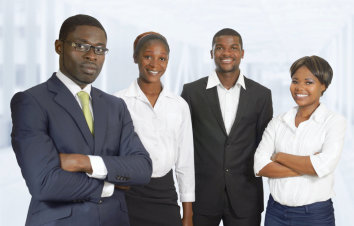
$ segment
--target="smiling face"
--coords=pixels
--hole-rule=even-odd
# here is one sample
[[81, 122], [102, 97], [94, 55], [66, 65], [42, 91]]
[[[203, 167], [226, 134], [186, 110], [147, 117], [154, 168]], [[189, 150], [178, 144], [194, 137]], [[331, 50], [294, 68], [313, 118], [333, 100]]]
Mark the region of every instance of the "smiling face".
[[214, 61], [216, 66], [216, 71], [221, 73], [221, 74], [225, 73], [229, 73], [238, 72], [240, 63], [244, 55], [244, 50], [242, 49], [239, 37], [230, 35], [223, 35], [215, 38], [215, 42], [211, 51], [211, 57]]
[[82, 88], [91, 83], [95, 81], [101, 70], [105, 59], [105, 55], [99, 55], [95, 54], [92, 47], [88, 52], [81, 52], [75, 49], [71, 44], [73, 42], [83, 44], [89, 44], [97, 47], [99, 46], [106, 47], [107, 40], [104, 31], [97, 27], [85, 25], [81, 25], [76, 27], [74, 31], [69, 33], [65, 39], [66, 40], [56, 40], [55, 45], [55, 49], [60, 57], [59, 61], [60, 67], [61, 72], [72, 80]]
[[161, 77], [164, 73], [167, 67], [169, 55], [165, 45], [162, 41], [153, 39], [146, 42], [139, 52], [134, 58], [135, 63], [137, 63], [139, 68], [139, 79], [144, 82], [148, 83], [152, 83], [159, 82]]
[[313, 75], [309, 69], [305, 66], [301, 66], [293, 75], [292, 78], [292, 82], [290, 86], [290, 90], [293, 98], [299, 107], [299, 108], [303, 108], [316, 109], [319, 104], [320, 97], [325, 90], [326, 89], [325, 85], [320, 82], [317, 77]]

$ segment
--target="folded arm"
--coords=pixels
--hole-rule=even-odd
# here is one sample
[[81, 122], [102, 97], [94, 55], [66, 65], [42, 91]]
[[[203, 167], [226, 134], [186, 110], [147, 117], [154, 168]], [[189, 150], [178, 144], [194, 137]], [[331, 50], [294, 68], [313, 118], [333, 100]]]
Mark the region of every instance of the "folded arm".
[[130, 114], [124, 101], [122, 100], [119, 106], [120, 112], [120, 122], [122, 126], [119, 137], [117, 134], [117, 138], [119, 141], [119, 150], [117, 150], [118, 154], [117, 156], [101, 156], [107, 169], [107, 176], [106, 181], [118, 185], [127, 186], [132, 185], [147, 184], [150, 180], [152, 172], [152, 163], [148, 153], [144, 147], [134, 129], [133, 123]]
[[274, 161], [273, 158], [275, 150], [275, 142], [277, 126], [277, 118], [271, 120], [267, 126], [264, 132], [261, 140], [255, 154], [254, 159], [254, 172], [256, 176], [262, 176], [272, 178], [280, 178], [300, 176], [300, 173], [286, 166]]
[[289, 168], [289, 169], [299, 173], [301, 175], [309, 175], [313, 176], [317, 175], [317, 174], [311, 162], [310, 157], [311, 156], [300, 156], [279, 152], [272, 156], [272, 161], [273, 161], [282, 165], [285, 167]]
[[301, 174], [291, 169], [276, 162], [271, 162], [264, 167], [258, 172], [257, 176], [262, 176], [272, 178], [280, 178], [291, 177], [300, 176]]
[[84, 200], [98, 201], [100, 199], [103, 185], [103, 181], [90, 178], [84, 173], [74, 173], [63, 170], [60, 166], [60, 160], [58, 151], [48, 133], [48, 119], [46, 113], [31, 94], [22, 92], [15, 95], [11, 102], [12, 119], [13, 125], [11, 137], [12, 137], [12, 145], [16, 155], [17, 160], [24, 178], [31, 194], [36, 199], [46, 201], [61, 201]]

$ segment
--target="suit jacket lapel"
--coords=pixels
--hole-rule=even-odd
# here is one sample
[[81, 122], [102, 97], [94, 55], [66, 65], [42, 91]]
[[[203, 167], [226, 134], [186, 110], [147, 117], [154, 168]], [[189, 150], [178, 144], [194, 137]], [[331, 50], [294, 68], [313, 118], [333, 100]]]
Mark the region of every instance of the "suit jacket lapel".
[[225, 135], [227, 135], [221, 112], [220, 104], [217, 93], [217, 87], [213, 87], [205, 90], [206, 92], [206, 98], [210, 108], [214, 115], [218, 123]]
[[93, 137], [89, 129], [81, 108], [80, 107], [75, 98], [72, 94], [58, 78], [53, 74], [53, 75], [48, 81], [48, 89], [56, 93], [56, 96], [54, 97], [54, 101], [59, 105], [62, 107], [70, 114], [74, 121], [76, 123], [93, 153]]
[[100, 154], [103, 144], [105, 135], [107, 128], [108, 119], [107, 118], [107, 110], [108, 106], [106, 105], [104, 101], [101, 97], [102, 94], [96, 89], [92, 87], [91, 93], [92, 99], [92, 104], [94, 119], [94, 147], [95, 145], [94, 152], [96, 154]]
[[238, 124], [245, 113], [246, 113], [247, 105], [249, 102], [249, 96], [247, 95], [247, 91], [242, 87], [241, 86], [239, 101], [238, 107], [235, 120], [232, 126], [229, 136], [232, 136], [237, 128]]

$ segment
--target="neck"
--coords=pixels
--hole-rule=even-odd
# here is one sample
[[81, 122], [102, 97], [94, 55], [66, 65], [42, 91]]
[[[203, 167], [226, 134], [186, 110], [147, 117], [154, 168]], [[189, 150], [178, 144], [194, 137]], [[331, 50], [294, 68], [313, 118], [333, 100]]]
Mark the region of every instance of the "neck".
[[160, 81], [155, 83], [149, 83], [144, 81], [140, 78], [138, 78], [138, 84], [140, 88], [146, 96], [157, 95], [159, 95], [162, 90], [162, 86]]
[[305, 107], [299, 107], [297, 114], [297, 118], [298, 117], [306, 119], [309, 119], [313, 113], [318, 107], [321, 104], [319, 103], [314, 104], [316, 105]]
[[238, 79], [240, 74], [240, 70], [238, 68], [236, 71], [232, 72], [216, 72], [219, 79], [223, 86], [227, 89], [229, 89], [235, 85]]
[[61, 74], [62, 74], [66, 77], [68, 78], [76, 84], [82, 89], [83, 89], [89, 84], [83, 83], [81, 82], [76, 79], [64, 70], [60, 69]]

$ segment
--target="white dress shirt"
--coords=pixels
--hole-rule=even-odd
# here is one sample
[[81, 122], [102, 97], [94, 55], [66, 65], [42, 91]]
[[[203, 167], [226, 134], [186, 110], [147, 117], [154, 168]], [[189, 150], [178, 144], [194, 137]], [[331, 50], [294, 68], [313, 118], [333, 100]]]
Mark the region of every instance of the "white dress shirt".
[[223, 86], [218, 77], [216, 72], [214, 70], [213, 73], [208, 77], [208, 81], [206, 89], [214, 88], [216, 85], [217, 89], [219, 102], [224, 123], [227, 134], [229, 134], [235, 120], [238, 107], [241, 87], [246, 88], [244, 81], [244, 76], [240, 72], [239, 76], [235, 85], [229, 89], [227, 89]]
[[[78, 92], [83, 91], [89, 94], [90, 100], [90, 111], [92, 115], [93, 120], [94, 118], [92, 108], [92, 99], [90, 94], [91, 92], [91, 84], [89, 84], [83, 89], [79, 86], [73, 81], [66, 76], [59, 70], [56, 74], [56, 75], [61, 82], [67, 87], [74, 96], [80, 106], [80, 108], [82, 108], [80, 100], [77, 94]], [[90, 177], [92, 177], [98, 179], [105, 179], [107, 175], [107, 169], [102, 158], [100, 156], [96, 156], [88, 155], [91, 165], [93, 171], [92, 174], [86, 174]], [[101, 196], [102, 197], [109, 197], [113, 194], [114, 190], [114, 184], [105, 181], [104, 183], [103, 190]]]
[[122, 98], [126, 103], [132, 118], [135, 130], [147, 151], [149, 152], [153, 165], [152, 177], [161, 177], [166, 175], [174, 166], [179, 188], [180, 200], [183, 202], [193, 202], [195, 198], [194, 150], [193, 143], [193, 138], [191, 120], [189, 108], [186, 102], [181, 97], [169, 92], [164, 88], [160, 94], [153, 108], [151, 104], [140, 88], [136, 79], [127, 89], [117, 92], [115, 95]]
[[310, 156], [311, 162], [318, 176], [304, 175], [295, 177], [277, 178], [269, 178], [270, 192], [275, 201], [287, 206], [300, 206], [328, 200], [334, 196], [333, 184], [334, 182], [334, 171], [340, 157], [343, 146], [346, 127], [346, 120], [341, 116], [327, 109], [325, 105], [321, 103], [319, 107], [315, 110], [309, 119], [299, 124], [297, 128], [295, 125], [295, 116], [299, 107], [295, 107], [286, 113], [272, 119], [265, 130], [261, 141], [256, 151], [254, 158], [254, 172], [256, 174], [264, 167], [271, 162], [271, 157], [273, 153], [281, 152], [301, 156]]

